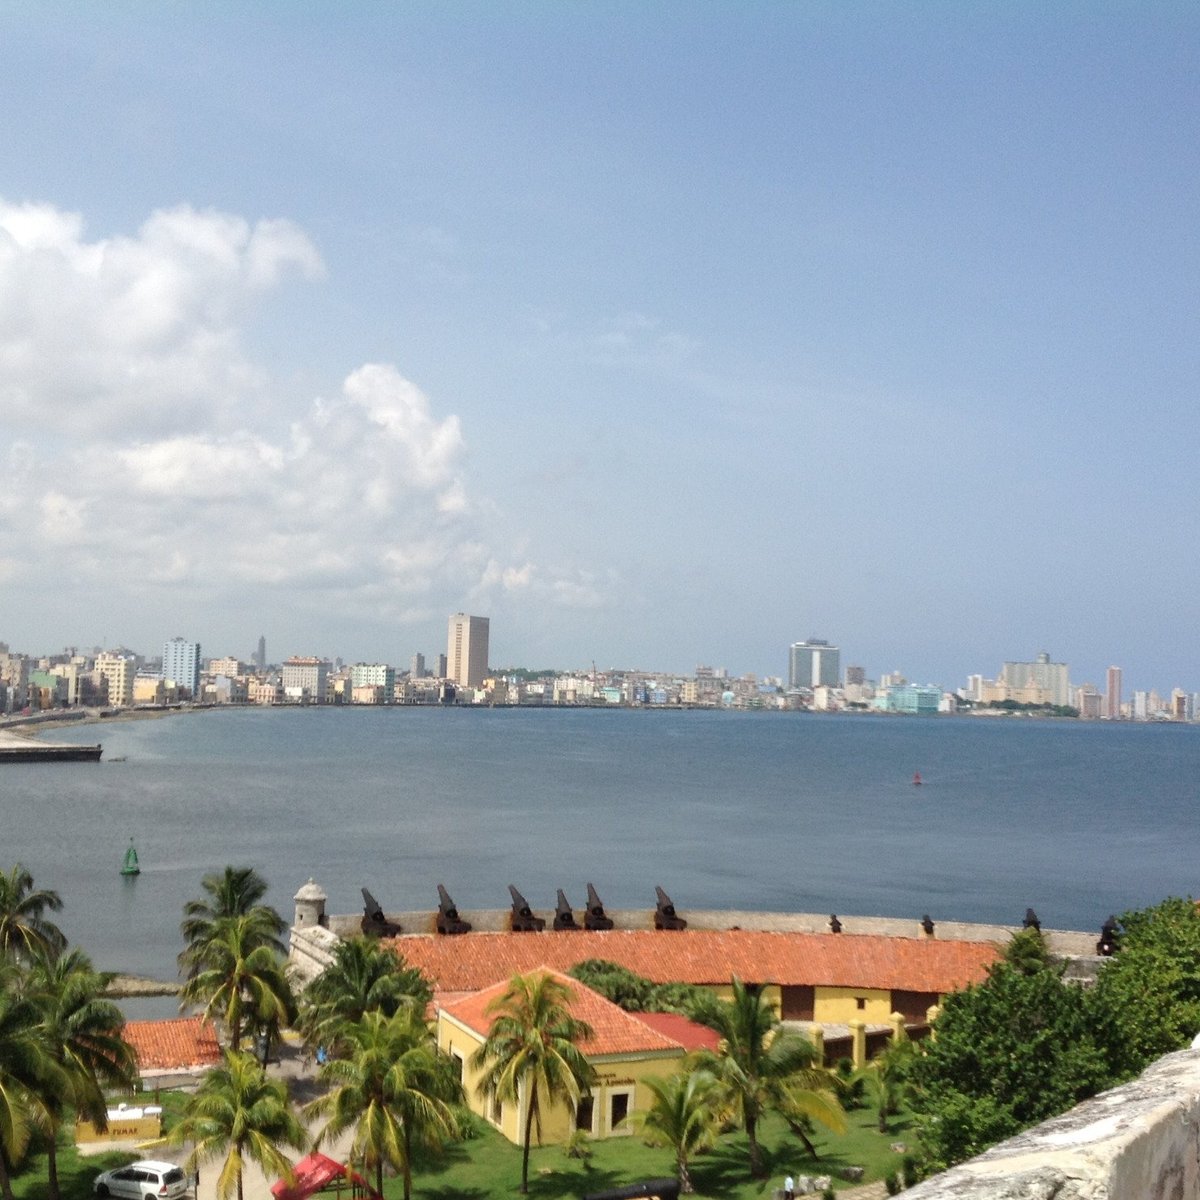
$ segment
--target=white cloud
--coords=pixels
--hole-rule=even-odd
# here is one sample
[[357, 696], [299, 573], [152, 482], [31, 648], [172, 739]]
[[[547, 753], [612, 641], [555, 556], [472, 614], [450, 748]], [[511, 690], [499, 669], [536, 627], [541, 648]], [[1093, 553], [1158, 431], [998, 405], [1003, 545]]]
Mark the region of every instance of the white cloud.
[[294, 272], [312, 278], [323, 270], [319, 254], [306, 235], [289, 221], [269, 220], [252, 225], [240, 217], [183, 206], [153, 213], [135, 235], [87, 241], [81, 216], [44, 205], [0, 203], [0, 411], [11, 426], [73, 434], [107, 434], [134, 423], [151, 432], [178, 431], [237, 407], [263, 380], [240, 351], [240, 325], [252, 297]]
[[[247, 221], [239, 216], [184, 207], [154, 212], [134, 235], [87, 240], [83, 218], [45, 205], [0, 204], [0, 463], [6, 464], [6, 487], [0, 490], [0, 582], [12, 579], [15, 564], [80, 599], [79, 624], [89, 619], [82, 597], [101, 597], [115, 609], [185, 604], [260, 611], [283, 605], [333, 629], [348, 621], [386, 626], [452, 610], [473, 595], [518, 593], [555, 602], [564, 579], [498, 546], [496, 510], [476, 493], [465, 473], [466, 442], [459, 416], [443, 411], [394, 365], [369, 362], [350, 371], [332, 393], [298, 402], [277, 387], [242, 343], [248, 317], [264, 290], [290, 288], [290, 279], [319, 277], [323, 265], [307, 234], [286, 220]], [[84, 631], [61, 629], [63, 640]]]

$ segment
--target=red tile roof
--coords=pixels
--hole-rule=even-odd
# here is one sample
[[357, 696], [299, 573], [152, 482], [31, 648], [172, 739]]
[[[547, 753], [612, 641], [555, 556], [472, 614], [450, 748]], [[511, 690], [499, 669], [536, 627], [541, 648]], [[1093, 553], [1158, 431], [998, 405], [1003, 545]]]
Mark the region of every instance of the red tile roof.
[[[683, 1045], [678, 1041], [658, 1031], [584, 985], [557, 971], [547, 968], [534, 968], [533, 973], [546, 973], [567, 986], [572, 991], [568, 1005], [571, 1015], [593, 1027], [593, 1036], [580, 1042], [580, 1048], [590, 1057], [657, 1051], [682, 1053]], [[487, 1009], [502, 996], [510, 984], [506, 979], [482, 990], [465, 999], [443, 1006], [443, 1011], [483, 1037], [487, 1037], [498, 1014]]]
[[123, 1033], [125, 1040], [134, 1048], [140, 1071], [187, 1070], [212, 1066], [220, 1062], [222, 1055], [213, 1024], [200, 1016], [152, 1021], [126, 1021]]
[[732, 975], [757, 984], [836, 986], [942, 994], [982, 980], [1000, 953], [995, 943], [863, 935], [772, 932], [746, 930], [624, 931], [611, 932], [475, 933], [455, 936], [402, 935], [390, 941], [410, 965], [420, 967], [442, 991], [476, 990], [543, 965], [563, 972], [591, 957], [613, 961], [652, 981], [712, 985], [727, 984]]
[[640, 1012], [632, 1015], [658, 1032], [684, 1046], [689, 1052], [700, 1049], [718, 1050], [720, 1043], [720, 1035], [714, 1030], [691, 1020], [683, 1015], [674, 1013]]

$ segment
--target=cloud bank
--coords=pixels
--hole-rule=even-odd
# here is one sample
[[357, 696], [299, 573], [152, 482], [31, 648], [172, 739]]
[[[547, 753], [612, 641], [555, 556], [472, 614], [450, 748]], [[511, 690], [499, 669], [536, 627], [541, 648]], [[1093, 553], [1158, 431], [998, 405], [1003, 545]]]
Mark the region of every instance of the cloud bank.
[[103, 595], [111, 602], [171, 591], [217, 604], [256, 598], [263, 609], [283, 603], [315, 611], [332, 605], [359, 623], [421, 620], [518, 590], [579, 605], [578, 584], [505, 553], [489, 524], [490, 504], [473, 495], [465, 472], [466, 444], [459, 417], [436, 412], [429, 398], [392, 364], [368, 363], [349, 371], [331, 395], [296, 400], [284, 394], [243, 345], [247, 319], [266, 295], [324, 275], [322, 258], [304, 231], [285, 219], [250, 222], [228, 214], [183, 207], [152, 213], [135, 236], [88, 240], [81, 216], [45, 204], [0, 205], [0, 455], [8, 482], [0, 493], [0, 583], [28, 570], [82, 595]]

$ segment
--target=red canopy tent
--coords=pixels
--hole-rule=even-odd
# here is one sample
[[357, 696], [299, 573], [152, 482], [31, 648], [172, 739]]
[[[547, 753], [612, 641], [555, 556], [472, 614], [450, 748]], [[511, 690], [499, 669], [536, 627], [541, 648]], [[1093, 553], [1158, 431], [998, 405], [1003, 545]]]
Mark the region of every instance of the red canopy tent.
[[277, 1200], [305, 1200], [316, 1192], [334, 1191], [339, 1197], [344, 1188], [353, 1199], [363, 1197], [379, 1200], [373, 1190], [357, 1172], [319, 1152], [313, 1152], [295, 1164], [293, 1181], [279, 1180], [270, 1188]]

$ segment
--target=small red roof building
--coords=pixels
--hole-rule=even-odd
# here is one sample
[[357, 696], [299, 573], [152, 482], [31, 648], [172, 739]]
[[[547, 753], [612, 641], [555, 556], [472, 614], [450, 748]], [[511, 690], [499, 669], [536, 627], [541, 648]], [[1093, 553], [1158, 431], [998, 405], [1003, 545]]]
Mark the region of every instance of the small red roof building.
[[126, 1021], [123, 1032], [124, 1039], [132, 1046], [137, 1058], [139, 1072], [143, 1075], [185, 1073], [205, 1070], [222, 1062], [222, 1052], [212, 1023], [200, 1016], [161, 1020]]

